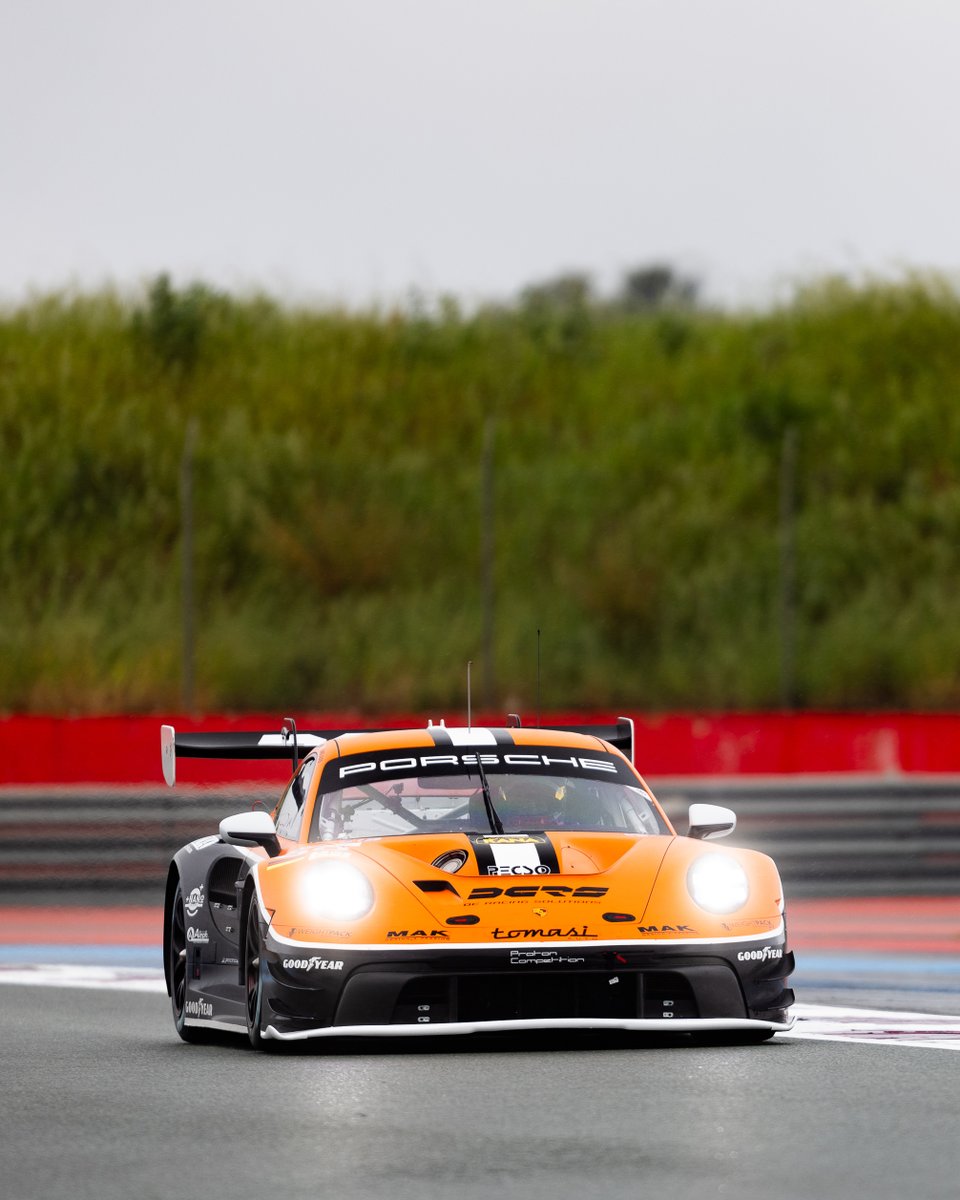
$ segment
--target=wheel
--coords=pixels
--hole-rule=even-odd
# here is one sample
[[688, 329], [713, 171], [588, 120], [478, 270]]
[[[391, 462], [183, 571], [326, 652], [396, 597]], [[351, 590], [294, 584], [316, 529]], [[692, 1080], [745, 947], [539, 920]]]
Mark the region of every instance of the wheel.
[[186, 1021], [187, 960], [186, 922], [181, 885], [179, 879], [172, 901], [170, 927], [171, 933], [168, 947], [172, 1013], [176, 1030], [181, 1039], [190, 1043], [199, 1043], [206, 1039], [206, 1031], [195, 1026], [187, 1026]]
[[246, 1024], [248, 1037], [251, 1045], [256, 1049], [265, 1049], [267, 1045], [262, 1035], [263, 977], [261, 924], [255, 895], [249, 905], [245, 933]]

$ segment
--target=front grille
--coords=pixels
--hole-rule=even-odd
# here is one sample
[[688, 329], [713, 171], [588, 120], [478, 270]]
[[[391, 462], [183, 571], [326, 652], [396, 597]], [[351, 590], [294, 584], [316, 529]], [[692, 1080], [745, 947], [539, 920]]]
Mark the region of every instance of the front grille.
[[430, 1023], [453, 1021], [476, 1022], [521, 1019], [526, 1020], [576, 1018], [611, 1019], [651, 1019], [696, 1018], [698, 1013], [690, 983], [677, 972], [587, 972], [550, 974], [548, 968], [535, 976], [536, 967], [519, 967], [511, 973], [470, 974], [416, 977], [406, 981], [398, 994], [390, 1021], [397, 1024]]

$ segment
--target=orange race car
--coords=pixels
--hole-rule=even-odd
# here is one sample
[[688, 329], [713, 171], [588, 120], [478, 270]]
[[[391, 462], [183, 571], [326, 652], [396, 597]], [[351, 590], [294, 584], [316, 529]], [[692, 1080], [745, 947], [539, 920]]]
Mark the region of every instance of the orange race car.
[[166, 978], [177, 1033], [190, 1042], [214, 1029], [245, 1033], [254, 1046], [332, 1036], [456, 1034], [535, 1029], [679, 1031], [741, 1041], [760, 1041], [791, 1027], [793, 957], [786, 944], [782, 885], [774, 861], [759, 852], [709, 845], [736, 826], [730, 809], [691, 804], [687, 836], [678, 836], [632, 763], [632, 724], [571, 728], [448, 728], [442, 724], [414, 730], [297, 732], [289, 718], [280, 733], [180, 734], [163, 725], [161, 741], [164, 778], [174, 784], [176, 756], [291, 757], [294, 772], [273, 812], [251, 811], [224, 818], [216, 835], [198, 839], [175, 854], [167, 879], [163, 947]]

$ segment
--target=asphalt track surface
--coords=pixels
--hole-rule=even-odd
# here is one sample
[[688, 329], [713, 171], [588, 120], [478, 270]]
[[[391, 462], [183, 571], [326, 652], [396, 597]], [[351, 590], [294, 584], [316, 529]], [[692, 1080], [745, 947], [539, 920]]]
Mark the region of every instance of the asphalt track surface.
[[792, 918], [801, 966], [796, 979], [804, 1017], [793, 1034], [756, 1047], [700, 1047], [652, 1039], [564, 1037], [340, 1045], [260, 1055], [229, 1036], [208, 1046], [187, 1046], [175, 1036], [158, 976], [156, 951], [136, 928], [138, 917], [113, 911], [85, 921], [85, 942], [32, 941], [57, 917], [40, 917], [31, 929], [0, 913], [0, 976], [17, 986], [0, 986], [0, 1196], [7, 1200], [155, 1197], [388, 1197], [392, 1200], [482, 1197], [701, 1197], [957, 1200], [960, 1183], [960, 1021], [934, 1016], [907, 1019], [882, 1010], [905, 1009], [928, 1014], [960, 1014], [960, 923], [949, 903], [935, 934], [946, 950], [890, 934], [897, 914], [869, 908], [854, 948], [824, 946], [839, 919], [835, 901], [822, 912]]

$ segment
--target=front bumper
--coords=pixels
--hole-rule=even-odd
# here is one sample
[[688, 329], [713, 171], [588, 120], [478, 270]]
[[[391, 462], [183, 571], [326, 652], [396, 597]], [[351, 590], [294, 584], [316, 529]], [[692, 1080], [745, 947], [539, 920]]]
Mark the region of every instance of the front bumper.
[[[290, 948], [271, 944], [268, 934], [265, 958], [264, 1000], [265, 1036], [286, 1041], [320, 1037], [453, 1035], [530, 1030], [613, 1030], [660, 1033], [723, 1030], [785, 1031], [793, 1025], [788, 1011], [795, 997], [785, 983], [795, 964], [782, 939], [770, 939], [765, 955], [757, 953], [757, 941], [662, 947], [633, 943], [599, 948], [588, 944], [528, 945], [492, 949], [442, 946], [353, 950], [322, 948], [330, 957], [292, 958]], [[327, 963], [327, 968], [290, 964]]]

